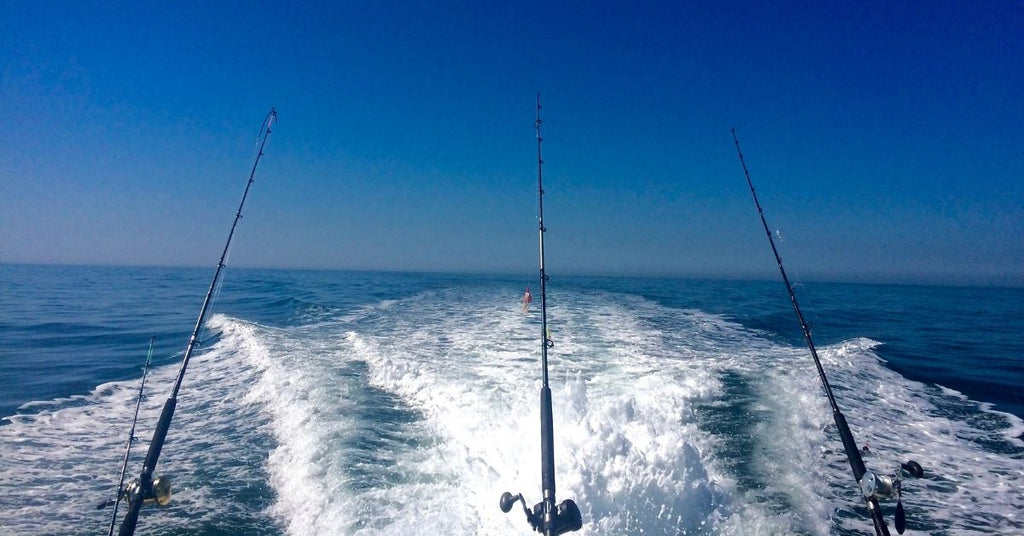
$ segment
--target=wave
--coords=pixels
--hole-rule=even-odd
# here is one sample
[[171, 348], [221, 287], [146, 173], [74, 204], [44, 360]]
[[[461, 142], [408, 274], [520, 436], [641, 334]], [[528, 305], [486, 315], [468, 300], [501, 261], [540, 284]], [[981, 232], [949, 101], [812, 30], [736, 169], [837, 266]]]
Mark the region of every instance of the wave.
[[[209, 321], [217, 342], [193, 359], [158, 472], [171, 472], [176, 494], [169, 508], [145, 510], [140, 527], [159, 526], [186, 533], [200, 530], [260, 534], [425, 534], [443, 530], [481, 534], [529, 533], [521, 512], [501, 513], [496, 504], [503, 491], [520, 492], [534, 503], [540, 499], [539, 390], [539, 321], [536, 310], [524, 316], [508, 289], [471, 287], [432, 290], [351, 310], [314, 313], [301, 325], [269, 326], [219, 314]], [[550, 301], [550, 325], [555, 345], [550, 354], [555, 423], [557, 498], [574, 498], [584, 514], [583, 534], [845, 534], [871, 531], [807, 349], [785, 345], [720, 315], [663, 306], [640, 297], [592, 290], [559, 294]], [[925, 466], [926, 478], [904, 482], [909, 529], [921, 534], [1022, 533], [1024, 469], [1023, 421], [1011, 415], [992, 411], [952, 390], [908, 380], [887, 367], [876, 352], [883, 341], [854, 338], [820, 348], [823, 365], [859, 443], [870, 447], [867, 466], [885, 474], [910, 457]], [[96, 512], [91, 505], [112, 494], [138, 382], [105, 382], [87, 395], [27, 405], [0, 430], [0, 532], [85, 534], [105, 528], [110, 511]], [[151, 430], [178, 364], [155, 367], [139, 419], [140, 430]], [[142, 431], [129, 473], [137, 471], [148, 439]]]
[[[138, 380], [102, 383], [89, 394], [22, 406], [22, 413], [4, 418], [7, 424], [0, 429], [0, 510], [7, 513], [0, 522], [0, 532], [16, 534], [94, 534], [107, 528], [111, 510], [97, 510], [94, 505], [114, 496], [138, 387]], [[259, 407], [246, 402], [243, 396], [253, 376], [240, 349], [220, 342], [206, 352], [194, 356], [156, 474], [169, 474], [173, 483], [173, 501], [165, 508], [147, 508], [140, 520], [140, 531], [153, 526], [178, 527], [187, 533], [200, 526], [217, 527], [229, 533], [239, 531], [252, 534], [276, 533], [270, 521], [252, 506], [270, 502], [272, 494], [264, 470], [269, 441]], [[178, 369], [178, 363], [153, 367], [147, 379], [147, 394], [140, 409], [136, 441], [126, 476], [139, 473], [151, 433]], [[226, 319], [215, 317], [213, 325]]]

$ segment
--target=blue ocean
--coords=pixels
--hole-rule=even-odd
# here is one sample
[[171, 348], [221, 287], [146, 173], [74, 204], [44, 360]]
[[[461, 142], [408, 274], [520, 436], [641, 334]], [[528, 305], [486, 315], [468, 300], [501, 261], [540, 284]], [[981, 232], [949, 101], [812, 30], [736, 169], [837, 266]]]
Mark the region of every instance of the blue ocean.
[[[225, 535], [532, 534], [519, 507], [504, 515], [497, 506], [502, 491], [521, 492], [530, 505], [540, 501], [540, 299], [524, 314], [519, 300], [528, 285], [539, 299], [536, 276], [254, 270], [229, 268], [185, 379], [157, 472], [173, 478], [173, 499], [167, 507], [146, 506], [140, 518], [138, 534]], [[550, 361], [558, 500], [573, 498], [583, 513], [582, 535], [849, 535], [873, 532], [782, 282], [562, 277], [549, 266]], [[957, 535], [1024, 533], [1024, 289], [873, 285], [804, 282], [796, 287], [830, 382], [871, 470], [888, 475], [910, 458], [924, 466], [924, 478], [903, 481], [908, 534]], [[128, 474], [137, 475], [214, 269], [0, 265], [0, 534], [106, 534], [112, 511], [95, 505], [114, 496], [150, 338], [156, 339]], [[882, 504], [891, 527], [894, 501]]]

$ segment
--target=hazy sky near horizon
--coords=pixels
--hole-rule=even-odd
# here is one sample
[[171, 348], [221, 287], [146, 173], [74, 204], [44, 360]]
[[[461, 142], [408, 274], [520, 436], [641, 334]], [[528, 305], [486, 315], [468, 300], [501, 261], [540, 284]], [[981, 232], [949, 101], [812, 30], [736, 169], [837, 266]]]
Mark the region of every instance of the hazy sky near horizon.
[[1019, 2], [580, 2], [218, 2], [180, 6], [172, 3], [0, 2], [0, 262], [215, 266], [252, 162], [260, 123], [272, 105], [280, 114], [235, 238], [229, 265], [255, 267], [530, 273], [537, 270], [535, 96], [542, 93], [547, 261], [550, 273], [774, 278], [776, 270], [729, 133], [735, 127], [769, 223], [781, 233], [780, 252], [794, 276], [817, 279], [1024, 285], [1024, 10]]

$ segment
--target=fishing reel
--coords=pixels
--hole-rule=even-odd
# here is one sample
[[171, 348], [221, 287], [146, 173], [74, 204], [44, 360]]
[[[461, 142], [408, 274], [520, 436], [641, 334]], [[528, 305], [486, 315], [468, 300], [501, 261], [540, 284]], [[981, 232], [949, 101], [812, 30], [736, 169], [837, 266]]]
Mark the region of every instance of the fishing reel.
[[141, 499], [144, 505], [156, 504], [162, 506], [169, 504], [171, 497], [171, 479], [167, 476], [161, 476], [154, 479], [149, 487], [144, 489], [139, 479], [134, 479], [120, 491], [116, 499], [105, 500], [96, 505], [97, 510], [101, 510], [107, 507], [115, 505], [119, 500], [125, 500], [130, 504], [135, 500]]
[[171, 497], [171, 479], [167, 476], [161, 476], [153, 480], [150, 486], [144, 487], [138, 478], [133, 480], [126, 486], [124, 493], [129, 504], [141, 498], [143, 505], [156, 504], [163, 506], [169, 504]]
[[865, 473], [860, 482], [861, 490], [865, 498], [886, 498], [890, 499], [895, 498], [897, 502], [894, 519], [895, 528], [899, 534], [903, 534], [906, 528], [906, 518], [901, 499], [902, 489], [902, 478], [904, 472], [911, 476], [918, 478], [923, 477], [923, 468], [916, 462], [911, 460], [901, 464], [899, 469], [890, 476], [884, 475], [877, 475], [870, 471]]
[[517, 500], [521, 502], [527, 520], [536, 532], [557, 536], [566, 532], [577, 531], [582, 527], [582, 517], [579, 509], [573, 500], [567, 499], [559, 503], [550, 517], [550, 521], [546, 521], [545, 506], [543, 502], [536, 504], [532, 510], [527, 506], [522, 494], [513, 495], [509, 492], [504, 492], [500, 499], [500, 508], [505, 514], [510, 511]]

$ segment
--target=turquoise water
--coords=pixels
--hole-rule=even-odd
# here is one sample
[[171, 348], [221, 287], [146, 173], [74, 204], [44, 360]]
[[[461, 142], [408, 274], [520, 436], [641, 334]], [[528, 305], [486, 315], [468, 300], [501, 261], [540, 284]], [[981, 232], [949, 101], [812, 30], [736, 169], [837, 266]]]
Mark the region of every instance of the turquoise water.
[[[539, 299], [525, 316], [518, 298], [537, 275], [507, 276], [243, 270], [230, 269], [222, 286], [200, 352], [189, 369], [158, 472], [174, 476], [176, 497], [169, 507], [144, 509], [139, 533], [192, 534], [417, 534], [444, 531], [481, 534], [529, 534], [521, 512], [502, 514], [496, 504], [502, 491], [522, 492], [531, 503], [540, 500], [537, 392], [539, 385]], [[553, 276], [549, 288], [558, 495], [581, 504], [585, 534], [856, 534], [870, 532], [815, 372], [781, 282], [574, 278]], [[859, 442], [871, 444], [868, 467], [885, 474], [910, 457], [924, 465], [927, 478], [904, 483], [909, 528], [917, 534], [1016, 534], [1024, 531], [1024, 424], [1024, 290], [805, 283], [797, 288], [831, 383]], [[0, 534], [94, 534], [106, 530], [109, 513], [93, 506], [113, 493], [148, 341], [155, 336], [156, 348], [129, 472], [136, 474], [161, 406], [169, 390], [213, 269], [4, 266], [0, 272]]]

